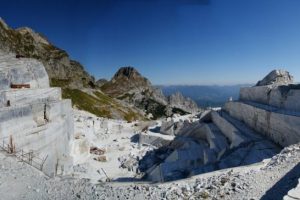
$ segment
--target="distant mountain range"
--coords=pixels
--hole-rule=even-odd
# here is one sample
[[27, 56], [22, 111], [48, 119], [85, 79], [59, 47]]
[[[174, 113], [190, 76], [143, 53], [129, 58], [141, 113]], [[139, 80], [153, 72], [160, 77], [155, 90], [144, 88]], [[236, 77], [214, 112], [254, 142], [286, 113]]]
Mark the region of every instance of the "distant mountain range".
[[198, 104], [198, 106], [203, 108], [208, 107], [218, 107], [224, 105], [224, 104], [231, 96], [234, 100], [238, 99], [239, 95], [239, 91], [241, 87], [246, 87], [255, 85], [253, 84], [240, 84], [238, 85], [223, 86], [213, 85], [209, 86], [203, 85], [173, 85], [169, 86], [159, 85], [157, 87], [161, 88], [164, 94], [164, 95], [168, 96], [178, 92], [182, 93], [183, 95], [192, 99]]

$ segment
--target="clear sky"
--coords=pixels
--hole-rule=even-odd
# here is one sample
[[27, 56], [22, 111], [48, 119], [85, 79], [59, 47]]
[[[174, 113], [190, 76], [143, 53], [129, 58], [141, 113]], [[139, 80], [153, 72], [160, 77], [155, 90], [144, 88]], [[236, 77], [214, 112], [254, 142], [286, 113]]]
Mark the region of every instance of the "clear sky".
[[97, 78], [110, 78], [120, 66], [134, 66], [155, 84], [221, 84], [254, 83], [273, 69], [278, 68], [288, 69], [295, 77], [296, 81], [300, 81], [300, 0], [72, 0], [1, 0], [0, 15], [11, 27], [29, 26], [38, 32], [42, 33], [55, 45], [67, 51], [72, 58], [82, 63], [88, 71]]

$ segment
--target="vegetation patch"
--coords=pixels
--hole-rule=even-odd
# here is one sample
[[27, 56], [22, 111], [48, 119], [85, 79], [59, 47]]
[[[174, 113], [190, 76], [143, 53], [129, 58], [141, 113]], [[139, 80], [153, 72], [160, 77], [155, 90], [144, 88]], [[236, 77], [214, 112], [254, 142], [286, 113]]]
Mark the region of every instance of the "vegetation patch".
[[111, 118], [111, 113], [107, 105], [103, 105], [103, 104], [99, 99], [92, 96], [78, 89], [72, 89], [64, 88], [63, 91], [63, 98], [68, 98], [72, 100], [72, 104], [76, 106], [79, 109], [87, 111], [101, 117]]
[[152, 99], [148, 99], [144, 98], [142, 103], [145, 107], [147, 114], [151, 113], [153, 115], [153, 119], [157, 119], [163, 117], [167, 115], [166, 113], [167, 107], [164, 105]]
[[[94, 92], [95, 96], [89, 94], [78, 89], [76, 89], [62, 88], [62, 97], [66, 99], [71, 99], [74, 107], [75, 105], [78, 109], [87, 111], [94, 114], [99, 117], [111, 118], [115, 117], [111, 114], [113, 113], [117, 114], [116, 113], [125, 120], [129, 121], [130, 122], [141, 118], [143, 117], [129, 108], [126, 108], [120, 104], [112, 98], [98, 91]], [[57, 85], [56, 86], [66, 84], [62, 81], [57, 81], [57, 80], [53, 82]]]
[[134, 97], [135, 93], [125, 93], [125, 94], [119, 97], [116, 98], [120, 100], [129, 99], [127, 100], [132, 101], [133, 97]]
[[183, 110], [179, 108], [174, 108], [176, 107], [172, 108], [172, 112], [178, 114], [183, 115], [190, 114], [190, 113]]
[[51, 87], [59, 87], [63, 88], [68, 86], [71, 82], [70, 79], [60, 79], [52, 78], [50, 82]]

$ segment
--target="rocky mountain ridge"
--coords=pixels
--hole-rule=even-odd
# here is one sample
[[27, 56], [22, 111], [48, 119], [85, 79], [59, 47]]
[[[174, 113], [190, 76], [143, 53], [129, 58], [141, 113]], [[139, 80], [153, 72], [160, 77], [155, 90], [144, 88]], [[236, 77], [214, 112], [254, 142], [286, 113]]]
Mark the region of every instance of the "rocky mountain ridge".
[[109, 82], [105, 83], [101, 88], [105, 93], [113, 97], [127, 102], [132, 104], [141, 109], [146, 111], [147, 114], [151, 113], [156, 118], [164, 116], [169, 116], [173, 113], [193, 113], [198, 111], [198, 108], [195, 102], [194, 103], [191, 99], [187, 99], [180, 94], [173, 95], [169, 98], [165, 97], [161, 90], [153, 86], [149, 80], [141, 75], [134, 67], [129, 66], [120, 68]]

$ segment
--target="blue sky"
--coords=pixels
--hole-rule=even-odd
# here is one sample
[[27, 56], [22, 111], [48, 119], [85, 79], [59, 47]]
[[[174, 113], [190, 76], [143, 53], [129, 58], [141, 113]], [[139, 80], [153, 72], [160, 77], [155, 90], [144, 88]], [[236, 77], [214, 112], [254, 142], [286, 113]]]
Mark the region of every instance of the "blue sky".
[[154, 84], [225, 84], [254, 83], [274, 68], [282, 68], [291, 72], [295, 77], [296, 81], [300, 81], [300, 0], [294, 0], [75, 0], [48, 0], [1, 0], [0, 15], [12, 28], [28, 26], [39, 32], [43, 33], [53, 44], [67, 51], [72, 58], [82, 63], [89, 72], [97, 78], [111, 78], [120, 66], [134, 66]]

